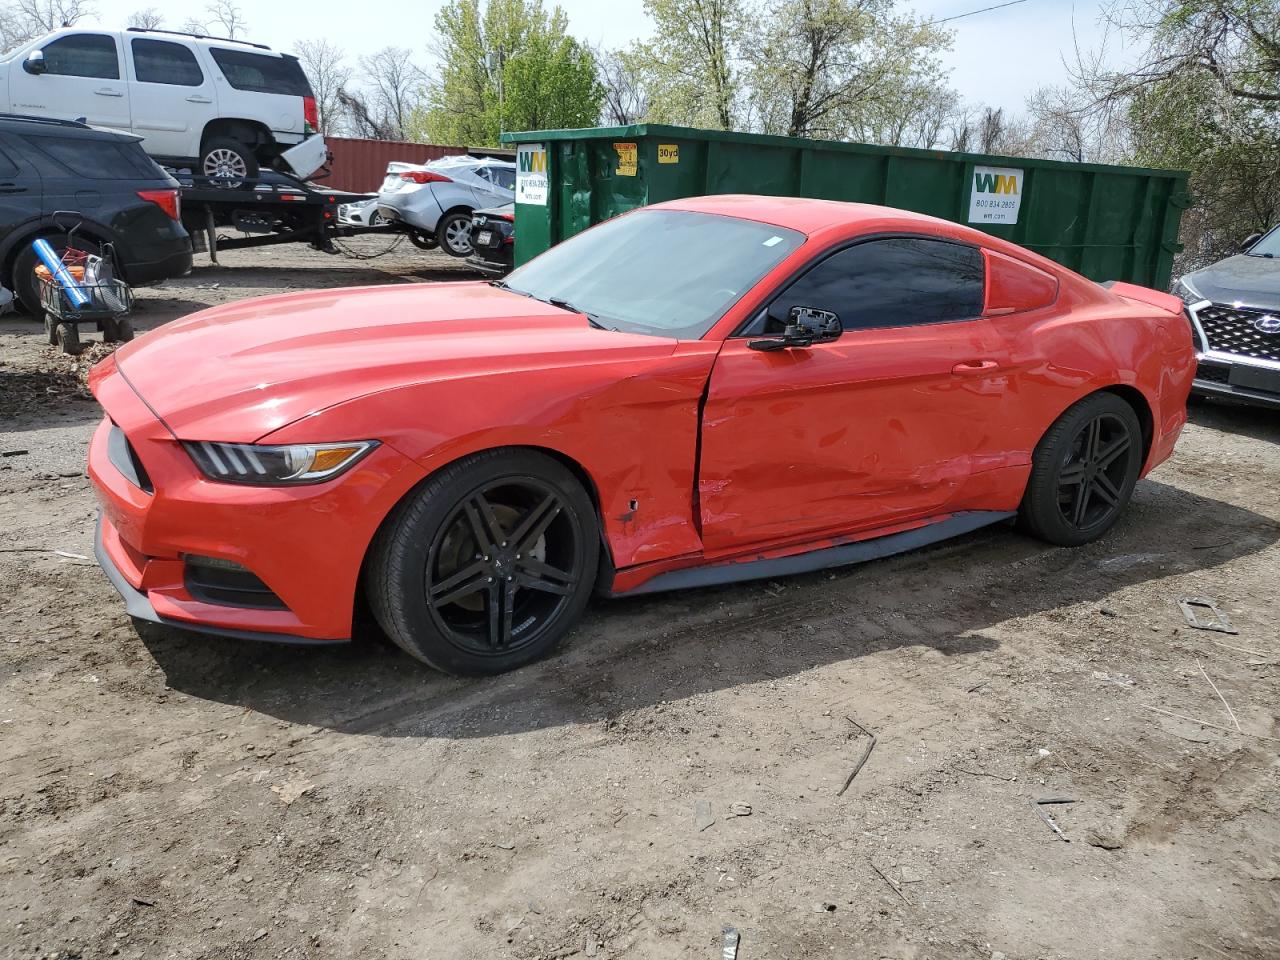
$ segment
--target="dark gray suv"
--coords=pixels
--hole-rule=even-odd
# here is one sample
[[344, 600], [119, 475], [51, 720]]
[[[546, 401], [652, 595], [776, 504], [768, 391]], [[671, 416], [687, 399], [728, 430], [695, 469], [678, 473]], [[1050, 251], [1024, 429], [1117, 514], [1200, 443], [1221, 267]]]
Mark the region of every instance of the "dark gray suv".
[[43, 236], [60, 253], [66, 246], [66, 230], [76, 226], [76, 246], [94, 252], [111, 243], [119, 276], [131, 285], [144, 285], [187, 273], [192, 267], [192, 242], [180, 219], [180, 185], [144, 153], [137, 136], [90, 127], [80, 122], [0, 114], [0, 279], [30, 311], [39, 313], [38, 283], [34, 273], [37, 260], [30, 243]]
[[1180, 278], [1172, 288], [1186, 303], [1194, 326], [1198, 365], [1193, 391], [1204, 395], [1229, 397], [1243, 401], [1280, 407], [1280, 225], [1263, 235], [1257, 233], [1244, 242], [1241, 253]]

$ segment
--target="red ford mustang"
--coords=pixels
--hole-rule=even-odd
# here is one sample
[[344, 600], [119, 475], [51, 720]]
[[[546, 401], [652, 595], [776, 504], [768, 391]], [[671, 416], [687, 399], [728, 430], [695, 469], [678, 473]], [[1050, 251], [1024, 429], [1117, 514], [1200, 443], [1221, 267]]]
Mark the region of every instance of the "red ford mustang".
[[813, 200], [735, 196], [683, 200], [631, 212], [566, 241], [499, 282], [305, 291], [207, 309], [129, 344], [94, 369], [91, 387], [107, 414], [92, 442], [88, 465], [103, 507], [97, 556], [134, 616], [205, 632], [275, 640], [337, 641], [348, 637], [361, 594], [386, 633], [409, 653], [444, 671], [501, 672], [546, 654], [578, 619], [594, 589], [614, 596], [805, 571], [883, 556], [1014, 517], [1030, 532], [1060, 546], [1091, 542], [1115, 523], [1138, 478], [1169, 456], [1183, 424], [1194, 364], [1190, 327], [1177, 297], [1121, 283], [1107, 289], [1022, 248], [956, 224], [887, 208]]

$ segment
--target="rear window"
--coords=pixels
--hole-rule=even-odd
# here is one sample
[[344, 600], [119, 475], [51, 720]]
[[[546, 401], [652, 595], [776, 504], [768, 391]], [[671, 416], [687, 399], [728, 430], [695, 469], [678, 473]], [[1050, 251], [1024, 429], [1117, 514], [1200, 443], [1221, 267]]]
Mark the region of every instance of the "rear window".
[[140, 144], [101, 139], [46, 136], [30, 136], [28, 142], [77, 176], [92, 179], [135, 179], [156, 180], [165, 178], [165, 174], [145, 153]]
[[279, 94], [306, 97], [312, 96], [311, 88], [299, 63], [295, 58], [286, 56], [273, 56], [220, 48], [211, 48], [212, 57], [232, 87], [244, 91]]

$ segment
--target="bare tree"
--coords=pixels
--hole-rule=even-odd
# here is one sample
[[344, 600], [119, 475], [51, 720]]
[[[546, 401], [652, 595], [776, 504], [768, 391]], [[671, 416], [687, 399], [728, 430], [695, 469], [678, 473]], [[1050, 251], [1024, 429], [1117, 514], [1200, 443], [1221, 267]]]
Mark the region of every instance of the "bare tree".
[[626, 51], [596, 49], [595, 54], [600, 81], [605, 93], [602, 120], [606, 125], [626, 125], [641, 122], [649, 111], [649, 98], [642, 71], [636, 67], [631, 54]]
[[311, 85], [316, 100], [319, 117], [319, 132], [325, 135], [335, 135], [342, 126], [345, 110], [340, 96], [352, 79], [352, 69], [345, 64], [345, 54], [343, 50], [325, 39], [301, 41], [297, 46], [298, 57]]
[[160, 29], [163, 25], [163, 15], [154, 7], [149, 7], [143, 10], [136, 11], [128, 16], [127, 25], [132, 28], [147, 29]]
[[90, 0], [19, 0], [0, 9], [0, 42], [7, 49], [62, 27], [75, 25], [79, 20], [93, 12]]
[[230, 39], [239, 39], [248, 29], [247, 21], [238, 6], [231, 0], [214, 0], [205, 8], [207, 19], [202, 20], [193, 16], [184, 21], [181, 29], [188, 33], [217, 35]]
[[403, 48], [387, 47], [359, 60], [360, 92], [345, 91], [340, 101], [350, 112], [355, 125], [367, 136], [379, 139], [404, 139], [412, 116], [422, 106], [423, 72], [410, 61], [410, 51]]
[[227, 39], [238, 39], [248, 30], [248, 24], [242, 12], [233, 0], [214, 0], [206, 8], [210, 16], [212, 25], [218, 27]]

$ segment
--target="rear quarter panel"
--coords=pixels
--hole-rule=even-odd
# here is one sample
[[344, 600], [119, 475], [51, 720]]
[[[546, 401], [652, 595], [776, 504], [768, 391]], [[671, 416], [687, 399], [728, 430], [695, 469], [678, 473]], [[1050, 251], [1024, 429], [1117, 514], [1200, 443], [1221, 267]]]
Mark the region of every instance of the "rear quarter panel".
[[1151, 413], [1151, 434], [1143, 475], [1168, 456], [1186, 417], [1186, 402], [1194, 372], [1194, 359], [1189, 326], [1183, 316], [1154, 305], [1119, 297], [1081, 278], [1064, 277], [1058, 302], [1044, 309], [992, 318], [992, 324], [1006, 342], [1010, 357], [1010, 386], [1019, 415], [1010, 425], [1011, 441], [1020, 449], [1033, 450], [1049, 427], [1069, 407], [1092, 392], [1118, 386], [1139, 392]]

